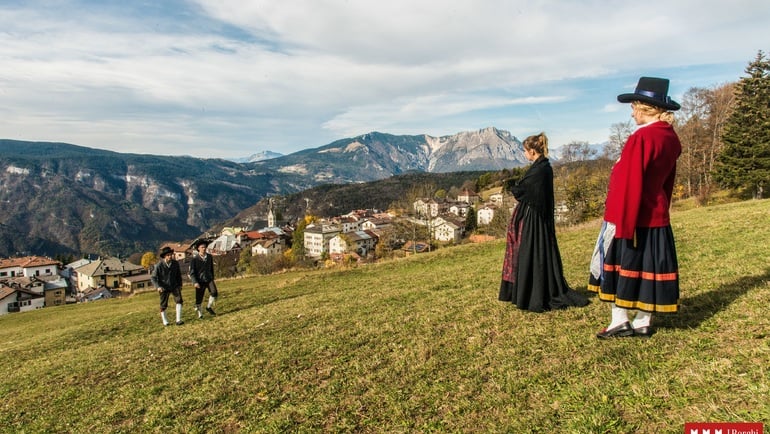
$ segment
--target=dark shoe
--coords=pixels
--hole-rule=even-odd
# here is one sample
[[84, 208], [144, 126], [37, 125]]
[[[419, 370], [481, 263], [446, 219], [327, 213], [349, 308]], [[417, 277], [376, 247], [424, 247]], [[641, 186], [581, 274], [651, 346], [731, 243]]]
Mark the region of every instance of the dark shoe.
[[606, 328], [596, 334], [596, 337], [600, 339], [606, 339], [616, 337], [626, 337], [634, 335], [634, 330], [628, 321], [622, 324], [611, 329]]
[[184, 321], [179, 320], [181, 321], [176, 321], [176, 325], [183, 325], [184, 323]]
[[212, 308], [210, 307], [206, 307], [206, 310], [210, 315], [215, 316], [216, 314]]
[[633, 329], [633, 332], [634, 336], [639, 337], [648, 338], [652, 336], [655, 332], [653, 328], [650, 326], [644, 326], [646, 327], [641, 327]]

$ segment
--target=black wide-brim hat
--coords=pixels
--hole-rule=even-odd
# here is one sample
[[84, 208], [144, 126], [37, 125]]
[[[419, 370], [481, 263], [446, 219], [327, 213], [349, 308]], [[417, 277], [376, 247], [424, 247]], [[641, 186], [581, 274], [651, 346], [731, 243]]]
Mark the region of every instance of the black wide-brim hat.
[[202, 244], [206, 245], [207, 246], [210, 244], [208, 240], [199, 238], [194, 241], [193, 241], [192, 245], [193, 249], [197, 250], [198, 247]]
[[166, 246], [162, 248], [159, 253], [159, 257], [163, 258], [165, 256], [169, 254], [173, 254], [174, 252], [175, 251], [171, 248], [167, 246]]
[[669, 81], [668, 79], [653, 77], [641, 77], [638, 82], [637, 86], [634, 93], [629, 93], [618, 95], [618, 101], [624, 103], [629, 103], [635, 101], [639, 101], [653, 105], [668, 110], [675, 111], [681, 108], [680, 104], [673, 100], [668, 95]]

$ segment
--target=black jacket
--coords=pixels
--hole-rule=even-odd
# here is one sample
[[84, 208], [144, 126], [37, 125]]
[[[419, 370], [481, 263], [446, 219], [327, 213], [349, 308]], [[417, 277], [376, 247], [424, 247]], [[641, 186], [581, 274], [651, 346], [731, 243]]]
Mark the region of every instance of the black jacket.
[[156, 288], [160, 287], [167, 291], [181, 289], [182, 285], [182, 279], [179, 264], [176, 260], [171, 260], [168, 265], [161, 259], [154, 267], [151, 276], [151, 282]]
[[214, 281], [214, 271], [212, 255], [207, 254], [205, 260], [197, 253], [193, 255], [190, 263], [189, 276], [193, 284], [200, 283], [208, 283]]
[[[533, 163], [525, 174], [511, 189], [511, 191], [518, 202], [518, 206], [530, 208], [540, 216], [550, 228], [554, 228], [554, 205], [553, 178], [553, 171], [549, 161], [546, 157], [541, 156]], [[519, 220], [524, 213], [516, 213]]]

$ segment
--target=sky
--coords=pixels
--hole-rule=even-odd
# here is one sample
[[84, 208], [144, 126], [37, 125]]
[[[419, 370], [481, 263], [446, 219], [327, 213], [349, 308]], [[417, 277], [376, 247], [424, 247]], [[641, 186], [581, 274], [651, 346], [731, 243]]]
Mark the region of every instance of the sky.
[[630, 120], [630, 107], [616, 101], [616, 95], [633, 91], [640, 75], [670, 78], [670, 94], [677, 102], [692, 87], [710, 88], [739, 80], [759, 51], [770, 52], [770, 0], [650, 0], [643, 2], [587, 0], [271, 0], [0, 0], [0, 138], [33, 141], [52, 141], [128, 153], [233, 159], [264, 151], [287, 154], [375, 131], [392, 134], [444, 136], [491, 127], [507, 130], [520, 139], [544, 131], [553, 149], [572, 142], [602, 143], [609, 137], [611, 125]]

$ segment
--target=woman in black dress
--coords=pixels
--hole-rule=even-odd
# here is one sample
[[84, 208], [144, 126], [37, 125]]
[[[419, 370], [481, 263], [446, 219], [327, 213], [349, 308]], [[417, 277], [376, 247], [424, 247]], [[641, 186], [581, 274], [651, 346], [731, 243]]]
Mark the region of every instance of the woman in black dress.
[[548, 149], [547, 138], [544, 133], [527, 137], [523, 144], [526, 158], [533, 163], [525, 174], [510, 190], [518, 202], [510, 221], [507, 233], [507, 243], [503, 266], [502, 279], [498, 300], [511, 302], [519, 308], [535, 312], [588, 305], [587, 298], [571, 289], [563, 276], [563, 268], [555, 234], [553, 180], [553, 173], [548, 157]]

